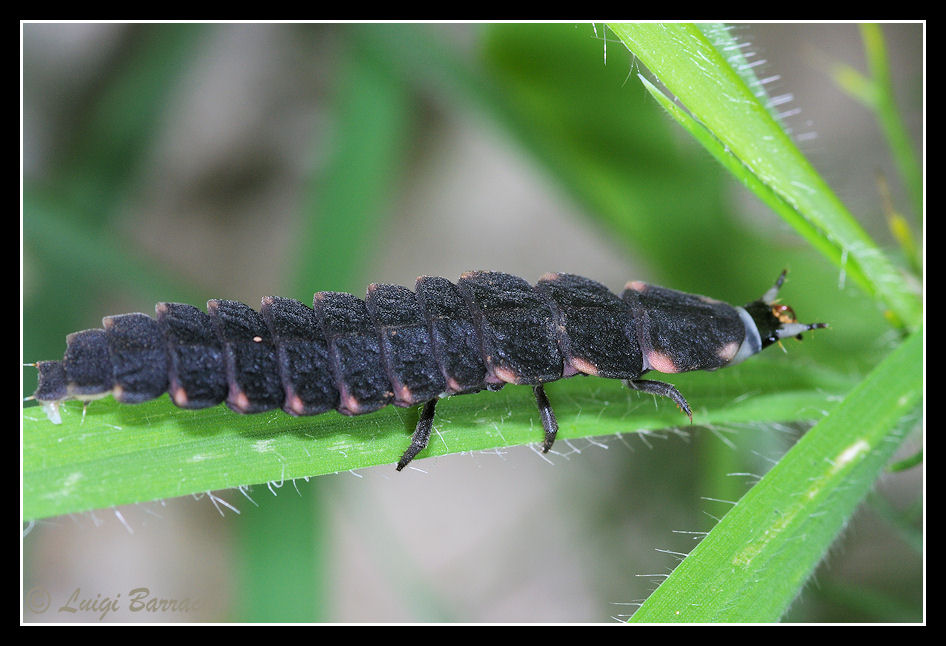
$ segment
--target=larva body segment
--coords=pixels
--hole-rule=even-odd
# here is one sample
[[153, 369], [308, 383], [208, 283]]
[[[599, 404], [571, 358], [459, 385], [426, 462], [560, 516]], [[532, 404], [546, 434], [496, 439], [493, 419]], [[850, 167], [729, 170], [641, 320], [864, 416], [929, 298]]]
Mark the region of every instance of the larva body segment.
[[589, 374], [607, 378], [634, 379], [643, 373], [637, 318], [628, 315], [628, 308], [625, 302], [597, 282], [578, 276], [563, 274], [547, 274], [538, 281], [536, 289], [552, 302], [556, 313], [557, 338], [566, 362], [563, 376], [575, 374]]
[[228, 390], [226, 402], [229, 407], [238, 413], [258, 413], [282, 407], [285, 397], [279, 373], [278, 362], [271, 334], [260, 314], [245, 304], [230, 300], [209, 300], [208, 310], [222, 345]]
[[168, 362], [167, 345], [162, 337], [159, 322], [146, 315], [138, 313], [105, 317], [103, 323], [114, 382], [113, 393], [116, 399], [124, 403], [139, 403], [158, 397], [168, 389]]
[[329, 367], [333, 372], [340, 397], [338, 410], [344, 414], [355, 415], [376, 411], [392, 401], [393, 391], [384, 367], [379, 334], [372, 321], [364, 301], [350, 294], [333, 292], [318, 292], [314, 298], [314, 310], [325, 334], [329, 350]]
[[339, 401], [339, 393], [335, 385], [334, 373], [329, 368], [329, 349], [323, 329], [312, 308], [294, 299], [278, 297], [267, 297], [262, 300], [260, 313], [270, 331], [276, 350], [279, 373], [285, 395], [283, 408], [287, 413], [298, 416], [319, 414], [337, 408]]
[[93, 329], [73, 333], [67, 336], [67, 346], [63, 360], [63, 364], [69, 397], [82, 400], [92, 399], [111, 391], [114, 383], [105, 330]]
[[552, 310], [548, 301], [523, 279], [498, 272], [469, 272], [461, 276], [458, 286], [469, 304], [480, 335], [483, 358], [488, 370], [487, 383], [542, 384], [562, 378], [562, 358], [556, 337]]
[[385, 370], [394, 394], [394, 405], [409, 406], [435, 399], [445, 392], [446, 380], [435, 358], [429, 329], [415, 293], [403, 287], [395, 285], [373, 284], [368, 288], [366, 305], [374, 325], [378, 331]]
[[713, 370], [728, 364], [734, 357], [746, 335], [746, 328], [737, 309], [725, 303], [697, 295], [687, 294], [661, 287], [632, 282], [623, 292], [622, 298], [628, 305], [637, 324], [641, 350], [647, 366], [664, 373], [684, 372], [694, 370]]
[[397, 465], [399, 471], [427, 446], [439, 397], [500, 388], [508, 383], [532, 385], [545, 433], [544, 451], [551, 448], [558, 426], [543, 384], [578, 374], [622, 379], [633, 389], [670, 398], [689, 416], [687, 400], [669, 383], [638, 379], [648, 371], [673, 372], [715, 369], [741, 361], [782, 338], [827, 325], [797, 323], [790, 308], [773, 303], [785, 273], [763, 297], [741, 308], [701, 296], [632, 281], [619, 297], [595, 281], [570, 274], [545, 274], [535, 286], [507, 273], [477, 271], [463, 274], [456, 284], [439, 277], [418, 277], [414, 291], [395, 285], [371, 284], [364, 301], [348, 293], [317, 292], [311, 307], [289, 298], [264, 297], [259, 313], [243, 303], [227, 300], [209, 300], [206, 313], [185, 304], [158, 303], [155, 319], [139, 313], [105, 317], [102, 328], [69, 334], [63, 360], [38, 362], [39, 384], [33, 398], [42, 403], [52, 421], [59, 422], [58, 403], [67, 399], [91, 400], [111, 393], [121, 402], [134, 403], [151, 400], [167, 390], [177, 407], [196, 409], [225, 403], [237, 413], [255, 413], [280, 408], [293, 415], [314, 415], [333, 409], [347, 415], [367, 414], [390, 404], [402, 406], [425, 404], [410, 446]]
[[196, 409], [217, 405], [226, 398], [228, 387], [222, 339], [218, 337], [211, 316], [190, 305], [171, 303], [159, 303], [156, 307], [156, 317], [163, 336], [167, 343], [168, 355], [168, 392], [175, 404], [181, 408]]
[[486, 381], [487, 371], [483, 358], [479, 332], [470, 309], [457, 286], [445, 278], [421, 276], [416, 280], [416, 292], [419, 306], [424, 313], [431, 336], [431, 349], [445, 378], [446, 394], [460, 394], [480, 391]]

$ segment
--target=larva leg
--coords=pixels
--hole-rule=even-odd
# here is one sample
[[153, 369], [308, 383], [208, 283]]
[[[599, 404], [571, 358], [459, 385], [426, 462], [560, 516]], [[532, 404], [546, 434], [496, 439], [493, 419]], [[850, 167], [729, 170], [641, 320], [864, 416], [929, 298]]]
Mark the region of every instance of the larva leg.
[[534, 385], [534, 392], [539, 410], [545, 434], [545, 439], [543, 447], [543, 453], [547, 453], [551, 448], [555, 440], [558, 429], [558, 423], [550, 403], [546, 395], [542, 384]]
[[396, 470], [400, 471], [411, 462], [416, 455], [427, 447], [431, 433], [437, 399], [433, 399], [425, 403], [413, 435], [411, 444], [397, 464]]
[[673, 400], [677, 405], [689, 418], [692, 424], [692, 414], [687, 402], [681, 393], [672, 385], [664, 382], [645, 380], [625, 380], [625, 383], [631, 388], [645, 393], [667, 397]]

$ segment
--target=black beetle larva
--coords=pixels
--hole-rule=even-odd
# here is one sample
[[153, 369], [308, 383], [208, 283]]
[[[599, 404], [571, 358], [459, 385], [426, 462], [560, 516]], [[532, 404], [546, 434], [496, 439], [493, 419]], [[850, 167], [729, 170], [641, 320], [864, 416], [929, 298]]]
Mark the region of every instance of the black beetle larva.
[[312, 307], [288, 298], [264, 297], [259, 313], [241, 302], [209, 300], [207, 313], [187, 304], [158, 303], [155, 318], [139, 313], [105, 317], [102, 328], [69, 334], [63, 360], [38, 362], [39, 382], [33, 397], [43, 405], [51, 421], [59, 423], [58, 404], [67, 399], [91, 400], [111, 394], [120, 402], [139, 403], [168, 392], [177, 407], [198, 409], [224, 402], [237, 413], [256, 413], [280, 407], [291, 415], [313, 415], [335, 409], [349, 416], [372, 412], [390, 404], [405, 406], [424, 404], [411, 444], [397, 465], [399, 471], [427, 446], [438, 398], [500, 388], [508, 383], [532, 385], [545, 432], [544, 452], [550, 450], [559, 426], [542, 384], [578, 374], [620, 379], [636, 390], [670, 398], [692, 419], [687, 400], [669, 383], [638, 379], [650, 370], [667, 373], [716, 369], [740, 362], [782, 338], [827, 325], [798, 323], [790, 307], [774, 303], [786, 273], [759, 299], [740, 308], [706, 297], [635, 282], [628, 283], [620, 298], [593, 280], [570, 274], [545, 274], [534, 287], [520, 278], [505, 273], [476, 271], [463, 274], [456, 284], [440, 277], [418, 277], [414, 291], [395, 285], [371, 284], [364, 301], [348, 293], [317, 292]]

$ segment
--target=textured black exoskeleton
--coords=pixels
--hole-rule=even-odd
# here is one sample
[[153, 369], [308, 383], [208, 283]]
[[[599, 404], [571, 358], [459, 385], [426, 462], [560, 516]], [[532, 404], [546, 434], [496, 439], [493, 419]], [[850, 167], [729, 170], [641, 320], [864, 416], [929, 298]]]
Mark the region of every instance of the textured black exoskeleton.
[[414, 291], [396, 285], [370, 284], [365, 301], [346, 293], [316, 292], [312, 307], [288, 298], [265, 297], [259, 312], [237, 301], [210, 300], [205, 313], [189, 304], [158, 303], [155, 318], [139, 313], [105, 317], [102, 328], [69, 334], [63, 361], [39, 361], [39, 386], [34, 394], [52, 421], [59, 422], [58, 403], [68, 399], [91, 400], [111, 393], [120, 402], [135, 403], [152, 399], [167, 391], [178, 407], [196, 409], [225, 403], [237, 413], [255, 413], [280, 408], [292, 415], [314, 415], [333, 409], [347, 415], [370, 413], [390, 404], [401, 406], [424, 404], [411, 444], [397, 465], [399, 471], [427, 446], [438, 398], [503, 387], [507, 383], [532, 385], [545, 433], [544, 452], [551, 448], [559, 426], [542, 384], [579, 374], [622, 379], [633, 389], [670, 398], [693, 420], [687, 401], [671, 384], [639, 378], [650, 370], [667, 373], [715, 369], [741, 361], [780, 339], [827, 325], [797, 323], [791, 308], [774, 302], [786, 272], [763, 297], [741, 308], [708, 298], [636, 282], [628, 283], [620, 298], [593, 280], [569, 274], [545, 274], [535, 287], [510, 274], [477, 271], [464, 274], [456, 284], [439, 277], [419, 277]]

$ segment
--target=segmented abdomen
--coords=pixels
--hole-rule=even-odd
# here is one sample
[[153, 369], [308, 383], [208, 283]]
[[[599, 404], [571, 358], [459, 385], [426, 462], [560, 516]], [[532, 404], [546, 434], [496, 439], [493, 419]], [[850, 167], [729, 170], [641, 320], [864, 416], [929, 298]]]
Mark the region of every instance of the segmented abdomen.
[[444, 396], [500, 387], [505, 383], [540, 384], [581, 373], [632, 380], [645, 372], [638, 323], [638, 290], [627, 289], [622, 299], [592, 280], [568, 274], [546, 274], [535, 287], [520, 278], [497, 272], [468, 272], [455, 284], [441, 277], [420, 277], [414, 291], [395, 285], [371, 284], [364, 301], [348, 293], [317, 292], [312, 307], [288, 298], [264, 297], [259, 313], [243, 303], [226, 300], [209, 300], [206, 313], [188, 304], [158, 303], [155, 319], [140, 313], [106, 317], [103, 328], [69, 334], [64, 360], [39, 362], [40, 383], [34, 397], [41, 402], [95, 398], [112, 392], [119, 401], [135, 403], [152, 399], [167, 391], [177, 406], [198, 409], [223, 402], [239, 413], [253, 413], [280, 408], [293, 415], [314, 415], [334, 408], [345, 414], [364, 414], [390, 404], [409, 406]]

